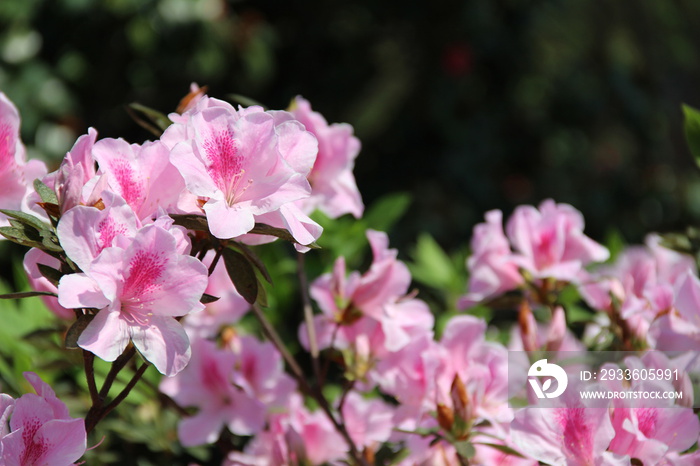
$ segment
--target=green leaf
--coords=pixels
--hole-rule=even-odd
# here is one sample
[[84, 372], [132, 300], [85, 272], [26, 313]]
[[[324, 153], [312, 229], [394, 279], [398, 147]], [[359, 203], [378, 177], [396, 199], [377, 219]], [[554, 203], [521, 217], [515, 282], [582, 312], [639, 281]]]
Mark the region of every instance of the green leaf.
[[43, 250], [44, 248], [41, 237], [35, 229], [23, 225], [23, 228], [11, 227], [0, 227], [0, 234], [9, 240], [18, 244], [29, 247], [35, 247]]
[[252, 265], [254, 265], [268, 283], [273, 284], [272, 279], [265, 265], [261, 259], [247, 246], [241, 243], [236, 242], [231, 244], [231, 247], [233, 247], [240, 252], [249, 260]]
[[57, 252], [62, 252], [63, 250], [56, 235], [53, 231], [47, 230], [41, 230], [39, 232], [42, 238], [42, 243], [44, 246], [45, 250]]
[[421, 282], [438, 289], [451, 289], [453, 286], [455, 273], [451, 259], [431, 236], [427, 233], [423, 233], [419, 237], [415, 248], [412, 255], [415, 262], [409, 265], [413, 278]]
[[683, 103], [682, 108], [684, 115], [684, 127], [686, 139], [691, 153], [695, 159], [696, 163], [700, 166], [700, 111], [688, 105], [684, 104]]
[[54, 286], [58, 286], [59, 281], [65, 274], [56, 269], [51, 267], [44, 264], [38, 263], [37, 267], [42, 276], [51, 282]]
[[78, 340], [80, 336], [87, 326], [93, 320], [95, 316], [91, 314], [84, 314], [79, 317], [70, 327], [66, 333], [65, 342], [65, 347], [68, 349], [78, 349]]
[[476, 455], [476, 451], [473, 445], [469, 440], [465, 440], [454, 441], [453, 445], [457, 451], [459, 455], [466, 459], [470, 459]]
[[58, 201], [57, 197], [54, 191], [47, 186], [39, 179], [35, 179], [33, 184], [36, 191], [44, 203], [54, 204], [57, 205]]
[[33, 215], [27, 214], [23, 212], [3, 209], [0, 209], [0, 213], [4, 214], [8, 217], [15, 219], [23, 224], [28, 225], [34, 228], [38, 231], [47, 230], [50, 228], [48, 224], [45, 223], [41, 220]]
[[254, 304], [258, 295], [258, 281], [253, 268], [248, 260], [241, 254], [231, 249], [227, 248], [223, 250], [222, 254], [227, 272], [239, 294], [250, 304]]
[[58, 297], [55, 293], [50, 292], [32, 291], [26, 292], [19, 292], [4, 294], [0, 295], [0, 299], [19, 299], [38, 296], [51, 296]]
[[166, 115], [161, 112], [138, 103], [132, 103], [127, 106], [127, 111], [134, 121], [141, 126], [158, 137], [173, 123]]
[[411, 197], [409, 193], [400, 192], [387, 195], [377, 200], [364, 216], [363, 220], [367, 226], [369, 228], [381, 231], [387, 231], [404, 215], [411, 203]]
[[174, 221], [174, 224], [179, 225], [191, 230], [202, 231], [209, 231], [209, 229], [206, 217], [204, 216], [193, 214], [186, 214], [182, 215], [178, 214], [172, 214], [171, 217]]

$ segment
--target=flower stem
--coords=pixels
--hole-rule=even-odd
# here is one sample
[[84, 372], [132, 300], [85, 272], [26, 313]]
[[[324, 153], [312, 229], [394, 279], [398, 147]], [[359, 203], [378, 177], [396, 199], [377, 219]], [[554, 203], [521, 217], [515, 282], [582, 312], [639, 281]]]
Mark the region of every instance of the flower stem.
[[313, 319], [313, 312], [309, 296], [308, 280], [305, 271], [305, 255], [297, 251], [297, 272], [302, 299], [304, 315], [307, 329], [310, 350], [312, 358], [312, 365], [317, 384], [321, 384], [321, 372], [319, 362], [319, 349]]
[[339, 421], [333, 413], [329, 404], [319, 387], [312, 388], [306, 380], [303, 372], [293, 356], [289, 352], [274, 328], [265, 316], [261, 308], [256, 303], [252, 307], [255, 316], [261, 325], [265, 335], [274, 345], [280, 353], [292, 372], [292, 374], [299, 384], [301, 390], [316, 401], [348, 445], [352, 457], [356, 464], [365, 466], [367, 463], [358, 450], [343, 423]]

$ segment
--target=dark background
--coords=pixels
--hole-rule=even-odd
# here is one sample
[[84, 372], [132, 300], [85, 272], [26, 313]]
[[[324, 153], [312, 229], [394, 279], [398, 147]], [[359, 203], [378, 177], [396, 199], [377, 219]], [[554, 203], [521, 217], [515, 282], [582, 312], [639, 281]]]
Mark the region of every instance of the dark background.
[[45, 157], [53, 169], [77, 136], [93, 125], [102, 137], [122, 137], [137, 143], [150, 137], [127, 116], [123, 105], [135, 101], [170, 112], [193, 81], [209, 86], [209, 95], [225, 98], [231, 93], [245, 95], [273, 108], [283, 108], [299, 93], [331, 121], [351, 122], [364, 146], [354, 171], [366, 204], [391, 191], [409, 191], [413, 197], [412, 208], [392, 234], [392, 243], [403, 248], [412, 243], [419, 231], [429, 231], [448, 251], [468, 241], [472, 228], [490, 208], [502, 208], [508, 213], [519, 203], [536, 204], [548, 197], [572, 204], [585, 214], [588, 233], [600, 242], [614, 229], [629, 242], [641, 242], [646, 232], [679, 229], [700, 219], [700, 178], [683, 139], [681, 102], [700, 106], [698, 49], [700, 2], [689, 0], [591, 1], [587, 0], [351, 1], [102, 0], [1, 0], [0, 5], [0, 87], [18, 106], [23, 118], [22, 136], [34, 156]]

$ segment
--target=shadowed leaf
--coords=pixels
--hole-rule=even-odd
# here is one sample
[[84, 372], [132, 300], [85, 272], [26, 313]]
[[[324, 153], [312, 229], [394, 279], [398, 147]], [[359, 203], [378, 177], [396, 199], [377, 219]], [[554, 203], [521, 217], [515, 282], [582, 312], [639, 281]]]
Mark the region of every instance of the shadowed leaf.
[[255, 303], [258, 293], [258, 282], [253, 268], [248, 260], [241, 254], [231, 249], [224, 249], [222, 254], [227, 272], [233, 283], [236, 289], [247, 302], [251, 304]]
[[175, 214], [170, 216], [173, 218], [175, 224], [182, 226], [188, 229], [200, 231], [209, 231], [209, 229], [206, 217], [200, 215], [190, 214], [186, 214], [182, 215], [178, 214]]
[[217, 301], [221, 298], [215, 296], [204, 293], [199, 301], [204, 304], [212, 303]]
[[78, 340], [80, 336], [85, 329], [95, 316], [90, 314], [84, 314], [79, 317], [71, 326], [68, 330], [66, 334], [65, 341], [65, 347], [69, 349], [78, 349]]

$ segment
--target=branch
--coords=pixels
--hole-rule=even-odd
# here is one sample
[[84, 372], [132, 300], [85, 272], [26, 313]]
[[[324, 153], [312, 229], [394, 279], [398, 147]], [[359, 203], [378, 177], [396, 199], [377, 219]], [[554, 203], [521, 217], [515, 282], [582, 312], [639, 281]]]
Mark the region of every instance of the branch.
[[98, 393], [95, 379], [94, 368], [94, 354], [86, 350], [82, 350], [83, 354], [84, 365], [87, 382], [93, 407], [100, 404], [100, 397]]
[[342, 435], [349, 447], [351, 455], [356, 464], [365, 466], [367, 463], [357, 449], [348, 432], [344, 425], [336, 419], [328, 402], [319, 387], [312, 389], [306, 380], [302, 370], [292, 355], [287, 349], [279, 336], [257, 304], [253, 304], [252, 308], [255, 316], [261, 325], [265, 335], [276, 347], [291, 370], [292, 374], [299, 384], [302, 391], [316, 401], [327, 416], [331, 421], [338, 432]]
[[312, 365], [317, 384], [321, 384], [321, 372], [319, 364], [319, 349], [313, 319], [313, 312], [309, 296], [308, 280], [305, 271], [305, 255], [297, 251], [297, 272], [302, 299], [304, 315], [307, 329], [310, 350], [312, 358]]

